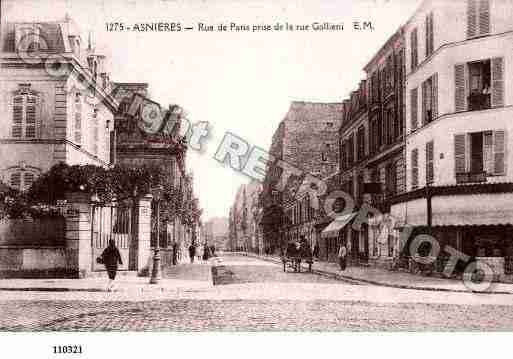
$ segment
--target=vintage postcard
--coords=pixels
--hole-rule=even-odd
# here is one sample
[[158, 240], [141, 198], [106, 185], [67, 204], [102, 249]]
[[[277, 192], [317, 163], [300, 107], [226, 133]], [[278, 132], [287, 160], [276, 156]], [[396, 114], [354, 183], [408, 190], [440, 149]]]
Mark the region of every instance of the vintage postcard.
[[[246, 0], [53, 0], [0, 0], [0, 330], [6, 333], [189, 332], [484, 332], [513, 330], [513, 30], [513, 0]], [[80, 341], [51, 343], [45, 356], [87, 355]]]

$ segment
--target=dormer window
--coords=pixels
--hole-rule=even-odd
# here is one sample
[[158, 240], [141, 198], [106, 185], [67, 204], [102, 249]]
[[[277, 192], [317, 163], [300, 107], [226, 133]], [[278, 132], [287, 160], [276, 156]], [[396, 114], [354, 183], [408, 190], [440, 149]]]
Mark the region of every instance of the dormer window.
[[39, 27], [35, 24], [15, 24], [15, 43], [16, 51], [21, 52], [32, 52], [39, 51], [40, 47], [40, 34]]

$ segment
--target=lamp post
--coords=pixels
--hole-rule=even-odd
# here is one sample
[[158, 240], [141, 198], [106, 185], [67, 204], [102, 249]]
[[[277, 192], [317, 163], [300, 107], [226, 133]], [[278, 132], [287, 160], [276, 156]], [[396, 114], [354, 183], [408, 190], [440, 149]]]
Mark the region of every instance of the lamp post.
[[154, 249], [153, 266], [150, 280], [149, 284], [158, 284], [160, 281], [162, 276], [161, 269], [160, 261], [161, 261], [159, 244], [160, 238], [160, 203], [163, 187], [159, 186], [154, 188], [152, 192], [153, 198], [156, 202], [156, 241]]

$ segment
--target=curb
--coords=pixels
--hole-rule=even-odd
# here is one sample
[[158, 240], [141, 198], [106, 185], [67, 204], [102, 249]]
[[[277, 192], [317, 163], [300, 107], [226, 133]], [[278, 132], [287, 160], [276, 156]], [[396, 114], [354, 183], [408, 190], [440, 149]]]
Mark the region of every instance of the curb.
[[[513, 292], [503, 291], [478, 291], [464, 290], [444, 288], [430, 287], [422, 287], [411, 285], [395, 284], [364, 279], [341, 274], [316, 269], [312, 269], [312, 273], [340, 280], [352, 281], [362, 283], [370, 284], [378, 286], [393, 288], [413, 290], [433, 291], [440, 292], [466, 293], [483, 294], [493, 295], [494, 294], [500, 294], [513, 295]], [[275, 263], [279, 264], [282, 262], [280, 260], [270, 257], [263, 257], [255, 255], [248, 254], [248, 256], [266, 261]]]
[[[183, 287], [170, 287], [154, 286], [147, 283], [147, 285], [152, 287], [145, 287], [144, 284], [138, 284], [135, 288], [127, 287], [118, 288], [111, 292], [110, 292], [105, 288], [83, 288], [61, 287], [0, 287], [0, 291], [9, 291], [14, 292], [14, 291], [37, 292], [83, 292], [106, 293], [129, 293], [131, 292], [154, 293], [173, 292], [179, 290], [187, 289]], [[209, 266], [208, 276], [209, 278], [208, 282], [213, 284], [212, 270], [211, 268], [215, 265], [210, 262], [205, 264]]]

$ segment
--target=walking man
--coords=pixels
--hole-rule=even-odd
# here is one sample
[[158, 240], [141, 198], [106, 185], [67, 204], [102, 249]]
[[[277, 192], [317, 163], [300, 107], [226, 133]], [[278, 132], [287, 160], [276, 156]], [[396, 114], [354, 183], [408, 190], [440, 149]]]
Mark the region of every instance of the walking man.
[[190, 260], [191, 264], [194, 263], [194, 259], [196, 252], [196, 246], [195, 248], [194, 244], [191, 244], [188, 249], [189, 251]]
[[338, 253], [339, 264], [340, 266], [340, 270], [343, 271], [346, 269], [346, 264], [347, 250], [344, 244], [342, 242], [341, 244]]
[[120, 253], [118, 249], [115, 244], [115, 240], [111, 239], [107, 248], [102, 252], [101, 257], [101, 262], [105, 265], [109, 278], [108, 291], [112, 291], [114, 288], [114, 282], [117, 272], [118, 264], [123, 265]]

